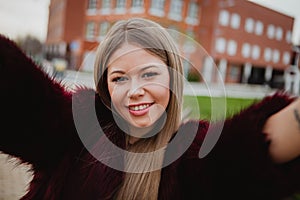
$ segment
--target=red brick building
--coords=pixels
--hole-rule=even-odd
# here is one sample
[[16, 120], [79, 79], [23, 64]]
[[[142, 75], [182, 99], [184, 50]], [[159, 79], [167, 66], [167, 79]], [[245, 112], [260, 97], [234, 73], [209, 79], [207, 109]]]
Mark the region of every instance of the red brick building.
[[[221, 80], [216, 75], [219, 70], [222, 79], [228, 82], [256, 83], [261, 84], [271, 80], [271, 84], [276, 84], [282, 76], [283, 72], [290, 64], [292, 48], [291, 40], [293, 24], [293, 18], [245, 0], [148, 0], [79, 0], [75, 1], [67, 0], [52, 0], [49, 7], [50, 11], [46, 51], [49, 58], [61, 56], [68, 59], [70, 68], [90, 71], [94, 68], [92, 62], [95, 49], [113, 23], [118, 20], [133, 17], [141, 17], [151, 19], [159, 23], [166, 28], [174, 29], [188, 36], [204, 47], [207, 54], [189, 39], [180, 42], [179, 46], [186, 54], [187, 59], [192, 61], [195, 67], [190, 67], [186, 61], [186, 70], [193, 74], [200, 74], [199, 81], [214, 82]], [[92, 59], [83, 59], [87, 57]]]

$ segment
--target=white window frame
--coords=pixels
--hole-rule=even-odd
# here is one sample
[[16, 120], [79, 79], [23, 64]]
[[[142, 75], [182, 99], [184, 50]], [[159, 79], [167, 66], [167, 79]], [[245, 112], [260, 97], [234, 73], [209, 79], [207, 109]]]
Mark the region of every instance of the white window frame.
[[96, 26], [95, 22], [91, 21], [87, 23], [86, 26], [86, 35], [85, 35], [87, 40], [94, 40], [95, 36], [95, 32]]
[[276, 32], [275, 36], [276, 40], [281, 41], [283, 37], [283, 29], [280, 27], [276, 27]]
[[165, 0], [151, 0], [151, 6], [149, 10], [149, 14], [160, 17], [164, 17], [165, 15], [165, 9], [164, 11], [165, 5]]
[[87, 15], [96, 15], [97, 13], [97, 8], [98, 0], [88, 0], [88, 2]]
[[291, 56], [290, 52], [286, 51], [283, 53], [283, 55], [282, 59], [284, 64], [289, 65], [291, 60]]
[[185, 22], [188, 24], [194, 25], [198, 25], [199, 23], [199, 15], [200, 5], [196, 2], [192, 2], [194, 1], [190, 2], [189, 1], [188, 9], [187, 18], [186, 16]]
[[269, 24], [267, 30], [267, 35], [269, 39], [273, 39], [275, 36], [275, 26], [273, 24]]
[[258, 35], [262, 35], [263, 33], [263, 31], [264, 27], [263, 22], [262, 22], [258, 20], [257, 22], [256, 20], [255, 27], [255, 34]]
[[287, 31], [286, 32], [286, 37], [285, 38], [287, 43], [290, 44], [292, 41], [292, 32], [293, 31], [289, 30]]
[[239, 29], [240, 25], [241, 18], [239, 14], [235, 13], [234, 13], [231, 15], [230, 24], [233, 29]]
[[272, 49], [268, 47], [267, 46], [264, 50], [264, 59], [266, 62], [270, 62], [272, 59]]
[[98, 41], [102, 41], [106, 35], [109, 29], [110, 25], [110, 23], [108, 21], [104, 21], [99, 24], [99, 28]]
[[237, 55], [236, 54], [237, 50], [237, 42], [234, 40], [229, 40], [227, 44], [227, 54], [231, 56]]
[[260, 47], [258, 45], [254, 45], [253, 44], [252, 49], [251, 55], [252, 59], [257, 60], [260, 58]]
[[183, 2], [184, 4], [183, 0], [171, 0], [170, 5], [169, 16], [168, 14], [169, 19], [171, 19], [177, 21], [181, 21], [182, 19], [182, 12]]
[[116, 4], [115, 11], [116, 14], [122, 14], [126, 13], [126, 0], [116, 0]]
[[279, 63], [280, 59], [280, 51], [278, 49], [274, 49], [276, 50], [273, 50], [273, 54], [272, 59], [273, 63]]
[[251, 45], [248, 43], [244, 43], [242, 47], [242, 56], [245, 58], [249, 58], [251, 54]]
[[217, 37], [215, 44], [215, 48], [218, 53], [224, 54], [226, 50], [226, 44], [227, 42], [225, 38], [219, 37], [218, 39]]
[[254, 29], [254, 25], [255, 23], [254, 19], [250, 18], [247, 18], [245, 21], [245, 31], [249, 33], [253, 33]]
[[229, 24], [229, 20], [230, 16], [229, 11], [225, 10], [220, 10], [219, 15], [218, 21], [221, 26], [228, 26]]
[[143, 13], [145, 11], [144, 6], [144, 0], [132, 0], [131, 4], [132, 3], [130, 11], [132, 12], [130, 13]]
[[107, 15], [111, 13], [111, 0], [102, 0], [101, 9], [100, 8], [100, 13], [104, 15]]

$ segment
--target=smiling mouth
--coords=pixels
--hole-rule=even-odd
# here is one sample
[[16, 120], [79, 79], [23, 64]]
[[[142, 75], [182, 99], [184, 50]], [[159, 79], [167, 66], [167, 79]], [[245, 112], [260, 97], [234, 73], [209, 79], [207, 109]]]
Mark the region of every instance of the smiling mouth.
[[150, 104], [143, 104], [139, 105], [129, 106], [129, 110], [134, 111], [140, 111], [144, 110], [148, 108], [152, 105], [154, 104], [152, 103], [148, 103]]

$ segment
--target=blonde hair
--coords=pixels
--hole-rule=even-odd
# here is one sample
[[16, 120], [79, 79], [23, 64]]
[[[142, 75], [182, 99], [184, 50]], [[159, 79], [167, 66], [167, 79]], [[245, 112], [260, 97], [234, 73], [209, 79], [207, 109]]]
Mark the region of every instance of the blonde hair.
[[[134, 152], [152, 152], [167, 145], [173, 135], [177, 130], [180, 124], [181, 120], [182, 94], [183, 89], [182, 68], [182, 64], [179, 52], [173, 40], [167, 31], [158, 24], [149, 20], [137, 18], [119, 21], [111, 28], [103, 42], [101, 42], [97, 51], [95, 65], [95, 82], [97, 92], [105, 105], [110, 108], [111, 102], [107, 84], [107, 65], [112, 54], [125, 43], [136, 45], [142, 48], [148, 52], [159, 57], [169, 67], [170, 81], [170, 99], [166, 110], [167, 118], [163, 127], [160, 132], [151, 138], [141, 139], [133, 145], [127, 146], [127, 150]], [[117, 199], [157, 199], [161, 174], [161, 169], [154, 171], [145, 166], [144, 173], [126, 173], [123, 184], [116, 195]], [[162, 165], [164, 155], [154, 156], [149, 161], [158, 163]], [[139, 165], [140, 159], [134, 157], [125, 164], [129, 167], [132, 165]]]

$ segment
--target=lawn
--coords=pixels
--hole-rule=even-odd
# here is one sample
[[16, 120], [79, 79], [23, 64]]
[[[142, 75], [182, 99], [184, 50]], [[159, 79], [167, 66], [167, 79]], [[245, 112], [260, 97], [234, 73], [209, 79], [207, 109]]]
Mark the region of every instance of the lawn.
[[[184, 107], [185, 109], [190, 111], [191, 112], [189, 116], [192, 118], [204, 119], [209, 120], [214, 120], [227, 118], [233, 115], [242, 109], [246, 108], [252, 104], [259, 100], [259, 99], [252, 98], [252, 99], [247, 98], [219, 97], [197, 96], [184, 96]], [[200, 113], [199, 117], [199, 114], [196, 113]]]

